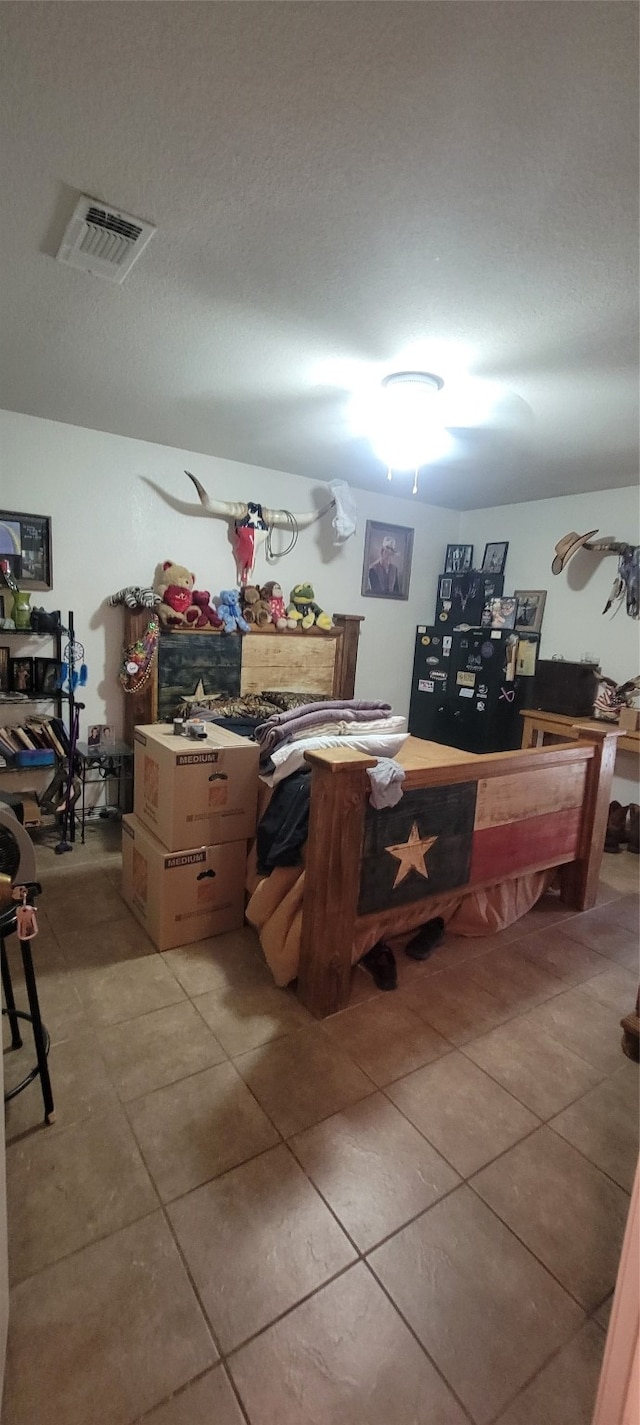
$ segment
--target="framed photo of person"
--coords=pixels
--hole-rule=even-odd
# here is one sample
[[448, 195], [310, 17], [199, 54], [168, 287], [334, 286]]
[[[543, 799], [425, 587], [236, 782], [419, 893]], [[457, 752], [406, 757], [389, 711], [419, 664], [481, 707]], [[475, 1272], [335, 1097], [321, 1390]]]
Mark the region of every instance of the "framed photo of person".
[[57, 691], [59, 686], [61, 673], [61, 665], [57, 660], [44, 657], [36, 657], [34, 661], [34, 689], [37, 694], [53, 697]]
[[486, 543], [482, 565], [482, 571], [491, 574], [500, 574], [504, 573], [508, 549], [508, 542]]
[[409, 591], [414, 532], [412, 528], [392, 525], [376, 521], [367, 521], [365, 536], [361, 592], [363, 596], [401, 600], [408, 600]]
[[0, 649], [0, 693], [9, 692], [9, 648], [3, 645]]
[[52, 588], [52, 549], [50, 517], [0, 510], [0, 560], [7, 560], [11, 571], [21, 589], [45, 590]]
[[490, 628], [510, 630], [514, 629], [516, 616], [517, 603], [515, 597], [501, 597], [490, 600], [488, 607], [491, 615]]
[[515, 630], [523, 632], [540, 632], [546, 599], [546, 590], [515, 590], [514, 595], [517, 604]]
[[448, 544], [446, 550], [444, 574], [454, 574], [468, 572], [472, 567], [474, 546], [462, 544]]
[[29, 657], [9, 658], [9, 676], [10, 692], [19, 693], [29, 696], [34, 692], [34, 659]]

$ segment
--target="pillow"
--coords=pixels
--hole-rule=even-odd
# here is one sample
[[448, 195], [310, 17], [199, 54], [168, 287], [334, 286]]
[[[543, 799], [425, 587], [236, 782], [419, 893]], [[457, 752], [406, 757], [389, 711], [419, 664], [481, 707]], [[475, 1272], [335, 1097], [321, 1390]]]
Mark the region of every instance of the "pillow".
[[313, 702], [326, 701], [331, 700], [333, 694], [310, 691], [306, 692], [265, 690], [262, 694], [263, 698], [275, 705], [275, 710], [282, 711], [289, 711]]
[[275, 704], [268, 702], [263, 694], [247, 694], [243, 696], [233, 696], [225, 693], [197, 699], [182, 698], [180, 701], [176, 715], [187, 717], [208, 713], [215, 718], [227, 717], [250, 718], [261, 721], [281, 711]]
[[332, 747], [349, 747], [356, 751], [374, 756], [392, 758], [396, 756], [408, 738], [408, 733], [369, 734], [362, 736], [332, 736], [328, 735], [298, 740], [275, 749], [271, 756], [272, 771], [261, 772], [262, 779], [270, 786], [274, 786], [305, 765], [305, 753], [315, 749], [322, 749]]

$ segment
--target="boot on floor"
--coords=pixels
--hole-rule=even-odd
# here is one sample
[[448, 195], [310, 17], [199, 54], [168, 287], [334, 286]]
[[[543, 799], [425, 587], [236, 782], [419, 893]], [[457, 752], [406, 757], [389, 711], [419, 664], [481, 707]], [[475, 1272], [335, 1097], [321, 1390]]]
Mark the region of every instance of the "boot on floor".
[[626, 837], [628, 846], [628, 850], [636, 854], [640, 854], [640, 805], [632, 803], [628, 806], [627, 823], [627, 832]]
[[617, 801], [613, 801], [610, 805], [604, 848], [605, 852], [619, 854], [622, 841], [627, 839], [626, 828], [628, 808], [623, 806]]

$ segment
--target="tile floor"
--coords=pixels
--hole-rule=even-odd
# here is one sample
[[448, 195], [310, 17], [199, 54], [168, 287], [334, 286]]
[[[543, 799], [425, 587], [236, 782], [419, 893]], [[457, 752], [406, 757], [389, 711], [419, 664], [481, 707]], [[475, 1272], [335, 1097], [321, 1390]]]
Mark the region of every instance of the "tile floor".
[[[251, 930], [159, 955], [120, 900], [118, 832], [95, 828], [86, 846], [61, 859], [42, 849], [41, 933], [35, 952], [43, 1011], [52, 1037], [51, 1068], [57, 1108], [56, 1124], [43, 1128], [36, 1083], [7, 1107], [7, 1170], [12, 1304], [3, 1420], [12, 1425], [347, 1425], [589, 1425], [637, 1153], [638, 1068], [621, 1054], [619, 1020], [634, 1004], [638, 978], [638, 862], [628, 854], [605, 860], [598, 907], [572, 916], [551, 896], [515, 927], [481, 941], [448, 938], [424, 966], [402, 957], [399, 991], [380, 995], [363, 970], [354, 972], [352, 1007], [319, 1025], [289, 993], [274, 989]], [[16, 1080], [24, 1056], [4, 1052], [6, 1083]]]

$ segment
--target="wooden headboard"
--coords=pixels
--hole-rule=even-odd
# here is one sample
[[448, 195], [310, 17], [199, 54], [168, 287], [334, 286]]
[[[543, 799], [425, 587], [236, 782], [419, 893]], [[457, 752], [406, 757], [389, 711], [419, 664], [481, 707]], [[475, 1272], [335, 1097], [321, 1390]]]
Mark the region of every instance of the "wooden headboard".
[[[334, 614], [334, 629], [326, 632], [314, 629], [277, 631], [274, 627], [252, 631], [246, 635], [221, 633], [216, 630], [163, 630], [160, 636], [158, 654], [152, 675], [137, 694], [124, 694], [123, 736], [132, 745], [135, 726], [169, 718], [181, 696], [194, 694], [200, 682], [206, 696], [222, 693], [237, 696], [269, 690], [296, 691], [328, 695], [337, 698], [352, 698], [354, 693], [358, 645], [362, 615]], [[125, 647], [142, 637], [149, 620], [149, 611], [125, 611], [124, 630]]]

